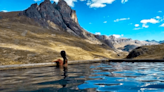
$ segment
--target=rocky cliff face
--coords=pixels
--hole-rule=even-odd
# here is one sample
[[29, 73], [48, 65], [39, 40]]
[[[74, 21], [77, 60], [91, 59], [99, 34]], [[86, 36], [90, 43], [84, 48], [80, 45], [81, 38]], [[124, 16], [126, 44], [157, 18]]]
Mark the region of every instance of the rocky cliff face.
[[33, 19], [41, 25], [41, 26], [49, 28], [47, 27], [51, 27], [54, 28], [53, 26], [48, 23], [51, 22], [52, 22], [57, 25], [63, 28], [64, 29], [66, 29], [66, 26], [62, 19], [62, 17], [58, 10], [57, 11], [54, 7], [54, 4], [50, 4], [52, 3], [48, 0], [46, 0], [43, 2], [38, 6], [37, 4], [33, 4], [27, 9], [19, 14], [20, 16], [23, 15]]
[[74, 10], [72, 10], [71, 14], [71, 18], [77, 23], [78, 23], [77, 14], [76, 16], [76, 11]]
[[103, 35], [96, 35], [94, 36], [102, 42], [106, 44], [113, 49], [116, 50], [116, 49], [113, 44], [112, 40], [107, 36]]
[[97, 43], [102, 43], [99, 40], [94, 37], [94, 35], [86, 31], [82, 28], [80, 26], [78, 22], [77, 16], [76, 15], [76, 11], [71, 9], [71, 7], [67, 5], [67, 3], [63, 0], [59, 0], [58, 4], [57, 5], [54, 1], [53, 5], [50, 1], [51, 0], [44, 0], [40, 5], [34, 4], [30, 7], [24, 11], [20, 12], [19, 15], [21, 16], [23, 15], [33, 19], [37, 22], [42, 26], [46, 28], [51, 28], [56, 29], [56, 30], [61, 28], [65, 30], [67, 32], [76, 36], [84, 38]]

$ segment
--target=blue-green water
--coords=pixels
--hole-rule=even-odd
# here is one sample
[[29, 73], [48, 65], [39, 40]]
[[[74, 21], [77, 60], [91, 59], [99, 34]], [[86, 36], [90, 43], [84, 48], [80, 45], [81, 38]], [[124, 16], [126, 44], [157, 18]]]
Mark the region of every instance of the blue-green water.
[[4, 71], [0, 71], [0, 92], [30, 92], [28, 91], [35, 92], [78, 92], [76, 91], [85, 92], [92, 92], [96, 91], [105, 92], [164, 92], [164, 63], [128, 63], [122, 62], [124, 63], [99, 63], [89, 64], [71, 65], [67, 68], [60, 69], [55, 67], [47, 67], [31, 69], [13, 70]]

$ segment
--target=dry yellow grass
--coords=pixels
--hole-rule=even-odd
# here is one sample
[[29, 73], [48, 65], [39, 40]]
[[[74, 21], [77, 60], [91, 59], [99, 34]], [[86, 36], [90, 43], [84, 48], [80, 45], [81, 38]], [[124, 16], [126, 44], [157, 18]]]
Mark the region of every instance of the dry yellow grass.
[[65, 50], [67, 54], [69, 60], [88, 60], [106, 58], [115, 58], [117, 57], [116, 53], [109, 48], [110, 47], [103, 47], [99, 45], [92, 44], [85, 40], [71, 35], [66, 33], [62, 31], [57, 31], [50, 29], [45, 29], [39, 26], [32, 24], [37, 24], [32, 21], [34, 20], [26, 19], [27, 22], [23, 23], [19, 21], [23, 20], [19, 17], [14, 18], [13, 16], [12, 21], [10, 18], [0, 19], [0, 65], [19, 64], [36, 63], [47, 62], [51, 62], [56, 59], [61, 58], [60, 53], [61, 50]]
[[[134, 58], [135, 59], [164, 59], [164, 44], [161, 44], [159, 45], [145, 46], [140, 47], [139, 49], [135, 49], [137, 53], [138, 52], [140, 52], [144, 53]], [[147, 49], [143, 51], [142, 49], [144, 49], [142, 48]]]

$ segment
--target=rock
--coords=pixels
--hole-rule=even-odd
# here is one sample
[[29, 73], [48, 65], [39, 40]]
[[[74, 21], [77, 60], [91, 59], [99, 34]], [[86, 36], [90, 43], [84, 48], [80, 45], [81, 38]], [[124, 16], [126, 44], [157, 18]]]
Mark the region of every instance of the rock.
[[31, 5], [31, 7], [30, 7], [24, 11], [19, 13], [20, 16], [23, 15], [33, 19], [38, 23], [45, 28], [52, 28], [56, 30], [60, 30], [60, 28], [62, 28], [67, 32], [73, 35], [84, 38], [91, 40], [97, 40], [94, 36], [94, 35], [84, 30], [78, 23], [78, 19], [76, 13], [76, 11], [71, 9], [71, 7], [67, 5], [67, 3], [63, 0], [59, 0], [58, 4], [56, 6], [56, 3], [51, 4], [50, 0], [44, 0], [39, 6], [36, 4]]
[[42, 18], [43, 19], [48, 20], [61, 27], [65, 29], [66, 29], [66, 26], [64, 22], [63, 21], [62, 17], [57, 9], [54, 8], [54, 4], [51, 4], [50, 0], [46, 0], [40, 4], [39, 7], [39, 12]]
[[56, 37], [56, 34], [51, 34], [52, 37]]
[[137, 40], [135, 40], [136, 45], [137, 44], [141, 44], [141, 42]]
[[24, 38], [26, 36], [28, 31], [26, 30], [21, 34]]
[[42, 18], [39, 12], [38, 11], [38, 7], [37, 3], [33, 4], [32, 3], [31, 7], [30, 7], [24, 11], [22, 13], [21, 11], [19, 15], [24, 15], [31, 18], [37, 19], [41, 19]]
[[14, 44], [18, 45], [20, 41], [18, 39], [14, 39]]
[[23, 58], [20, 56], [15, 56], [13, 59], [13, 61], [19, 61]]
[[160, 44], [163, 44], [164, 43], [164, 39], [163, 41], [159, 41]]
[[49, 21], [47, 20], [51, 21], [62, 28], [66, 29], [66, 25], [65, 25], [59, 12], [54, 7], [51, 3], [50, 0], [46, 0], [43, 2], [38, 6], [36, 2], [36, 4], [32, 4], [31, 7], [30, 7], [24, 11], [19, 13], [19, 16], [22, 16], [23, 15], [33, 19], [42, 26], [46, 28], [49, 28], [49, 26], [51, 27], [48, 23], [47, 21]]
[[67, 19], [69, 21], [71, 17], [71, 14], [72, 10], [67, 4], [64, 0], [59, 0], [59, 1], [56, 7], [59, 12], [60, 12], [66, 22]]
[[125, 47], [121, 50], [129, 52], [136, 48], [138, 46], [134, 45], [125, 45], [127, 46], [123, 46]]
[[[66, 2], [63, 0], [59, 0], [59, 1], [56, 7], [57, 9], [61, 14], [64, 22], [67, 26], [69, 29], [70, 29], [79, 36], [83, 38], [87, 38], [87, 35], [85, 35], [86, 31], [81, 28], [77, 22], [77, 18], [74, 10], [71, 9], [70, 6], [68, 6]], [[73, 16], [73, 20], [72, 18]]]
[[73, 20], [74, 21], [78, 24], [78, 19], [77, 18], [76, 11], [74, 10], [72, 10], [71, 15], [71, 17]]
[[94, 36], [102, 42], [106, 44], [110, 47], [115, 50], [115, 48], [111, 40], [112, 39], [108, 39], [110, 38], [104, 35], [96, 35]]
[[96, 38], [100, 40], [105, 40], [109, 38], [105, 35], [95, 35]]
[[144, 54], [145, 53], [147, 53], [148, 49], [148, 48], [141, 47], [137, 47], [137, 48], [130, 52], [128, 56], [126, 57], [129, 58], [134, 58]]
[[112, 43], [109, 39], [107, 39], [103, 41], [107, 44], [107, 45], [113, 49], [115, 49], [114, 45]]
[[27, 57], [35, 57], [37, 55], [35, 54], [27, 54]]

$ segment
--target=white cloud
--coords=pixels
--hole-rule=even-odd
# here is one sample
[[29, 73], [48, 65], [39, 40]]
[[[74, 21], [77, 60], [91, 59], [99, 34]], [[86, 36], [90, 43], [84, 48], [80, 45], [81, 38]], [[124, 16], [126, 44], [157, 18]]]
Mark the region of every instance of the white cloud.
[[[65, 0], [69, 6], [74, 7], [74, 2], [77, 2], [77, 0]], [[50, 0], [53, 1], [58, 2], [60, 0]]]
[[[139, 22], [143, 23], [142, 27], [144, 28], [148, 28], [150, 26], [148, 25], [147, 24], [147, 23], [151, 23], [154, 24], [159, 23], [159, 21], [153, 18], [149, 19], [144, 19]], [[159, 18], [159, 16], [156, 17]]]
[[155, 19], [151, 18], [152, 19], [144, 19], [140, 21], [141, 23], [145, 24], [150, 23], [154, 24], [159, 23], [159, 21]]
[[158, 11], [158, 13], [162, 13], [162, 11]]
[[102, 22], [105, 23], [107, 23], [107, 21]]
[[137, 30], [142, 29], [144, 28], [135, 28], [132, 30]]
[[[149, 27], [148, 23], [155, 24], [159, 23], [163, 21], [162, 17], [158, 16], [155, 17], [150, 19], [144, 19], [139, 22], [142, 23], [142, 28], [134, 28], [133, 30], [137, 30], [145, 28], [149, 28]], [[160, 26], [160, 27], [164, 27], [164, 24], [163, 24], [161, 25]], [[139, 26], [137, 25], [135, 25], [135, 27]]]
[[121, 0], [121, 3], [124, 4], [129, 1], [127, 0]]
[[135, 24], [135, 27], [139, 27], [139, 24]]
[[156, 19], [161, 19], [161, 17], [160, 16], [156, 16]]
[[149, 26], [150, 25], [143, 24], [142, 27], [144, 28], [148, 28]]
[[119, 38], [125, 36], [123, 34], [119, 35], [115, 34], [113, 34], [114, 37]]
[[117, 19], [113, 21], [116, 22], [127, 20], [130, 20], [130, 18], [120, 18], [122, 19]]
[[40, 1], [42, 0], [33, 0], [36, 2]]
[[101, 35], [101, 33], [100, 32], [96, 32], [95, 35]]
[[115, 0], [88, 0], [87, 5], [91, 8], [96, 8], [105, 7], [107, 3], [108, 4], [112, 4]]
[[1, 10], [1, 12], [9, 12], [6, 10]]
[[160, 25], [160, 27], [164, 27], [164, 23]]

